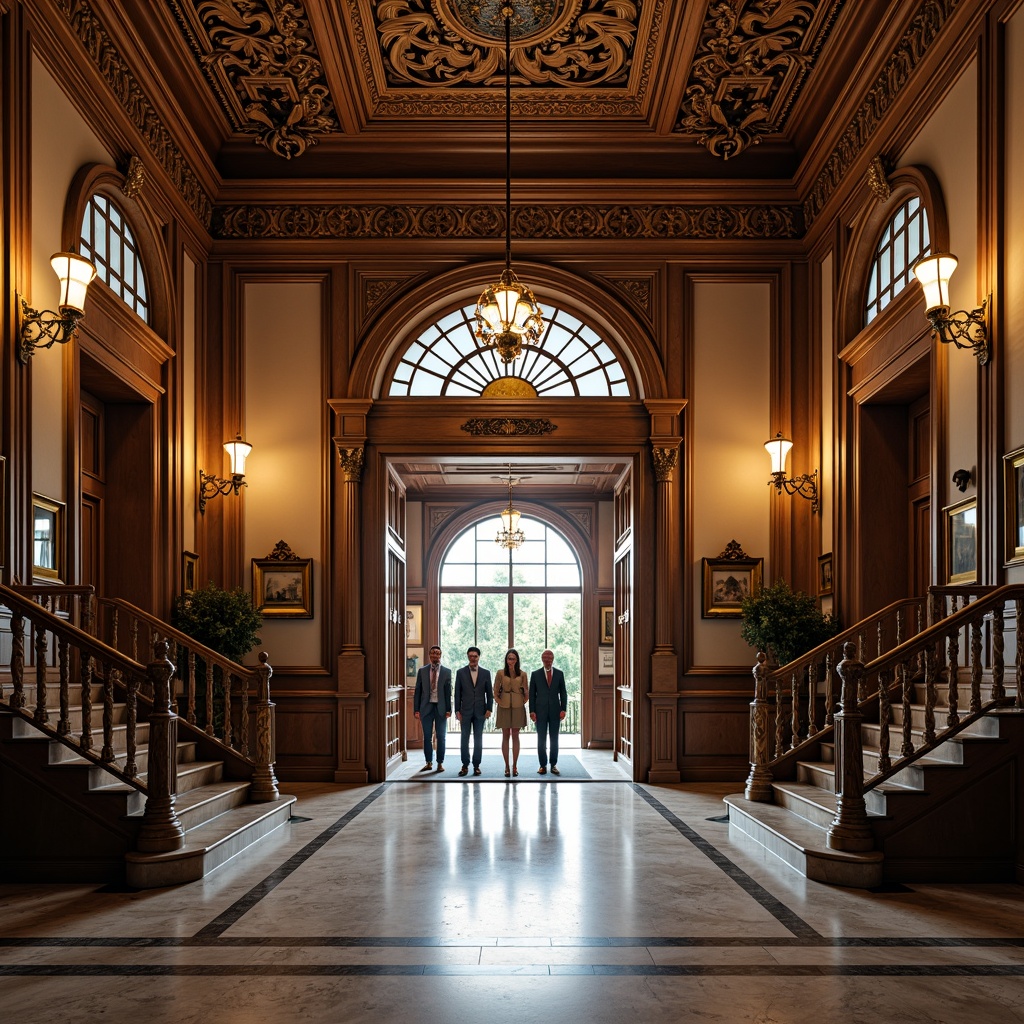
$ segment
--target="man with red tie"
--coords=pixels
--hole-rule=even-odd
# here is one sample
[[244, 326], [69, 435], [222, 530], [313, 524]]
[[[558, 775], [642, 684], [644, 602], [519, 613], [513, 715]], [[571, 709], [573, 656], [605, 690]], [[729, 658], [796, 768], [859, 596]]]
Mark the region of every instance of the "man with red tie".
[[541, 656], [543, 668], [533, 672], [530, 679], [529, 694], [530, 718], [536, 724], [538, 740], [539, 774], [544, 775], [548, 769], [548, 740], [550, 737], [550, 769], [552, 774], [559, 775], [560, 771], [557, 767], [559, 726], [567, 711], [567, 693], [563, 672], [553, 666], [553, 652], [545, 649]]

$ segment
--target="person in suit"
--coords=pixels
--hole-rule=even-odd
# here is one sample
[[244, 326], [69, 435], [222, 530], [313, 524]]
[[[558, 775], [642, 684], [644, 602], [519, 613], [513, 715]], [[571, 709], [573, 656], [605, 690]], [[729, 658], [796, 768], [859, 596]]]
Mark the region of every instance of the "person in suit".
[[[502, 752], [505, 764], [504, 771], [505, 776], [518, 776], [517, 762], [520, 751], [519, 730], [526, 727], [527, 721], [525, 706], [528, 693], [528, 679], [521, 667], [518, 652], [511, 648], [507, 653], [504, 667], [496, 673], [493, 686], [495, 699], [498, 706], [496, 714], [496, 727], [502, 730]], [[512, 748], [512, 763], [510, 772], [509, 757], [510, 739]]]
[[531, 676], [529, 690], [530, 718], [537, 726], [539, 767], [538, 774], [546, 775], [548, 763], [548, 739], [550, 739], [550, 768], [553, 775], [561, 775], [557, 767], [559, 726], [567, 711], [567, 694], [564, 677], [561, 670], [553, 667], [553, 651], [545, 650], [541, 656], [543, 668], [534, 671]]
[[452, 715], [452, 678], [450, 668], [441, 665], [442, 649], [435, 644], [428, 651], [429, 664], [420, 668], [416, 678], [413, 707], [415, 718], [420, 721], [423, 733], [423, 745], [425, 765], [422, 771], [433, 770], [433, 746], [432, 735], [436, 730], [437, 772], [443, 772], [445, 751], [447, 720]]
[[469, 737], [472, 730], [474, 740], [472, 761], [474, 775], [481, 776], [482, 738], [484, 721], [491, 716], [493, 705], [493, 695], [490, 671], [479, 666], [480, 650], [474, 646], [467, 650], [468, 664], [457, 671], [455, 682], [454, 706], [455, 714], [461, 725], [461, 751], [462, 765], [459, 776], [467, 776], [470, 763]]

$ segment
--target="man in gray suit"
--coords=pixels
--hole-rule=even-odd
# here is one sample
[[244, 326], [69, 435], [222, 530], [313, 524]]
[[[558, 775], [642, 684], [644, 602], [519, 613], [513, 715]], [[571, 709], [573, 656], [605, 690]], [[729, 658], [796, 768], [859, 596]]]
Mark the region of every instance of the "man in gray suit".
[[559, 726], [567, 711], [567, 693], [563, 671], [553, 667], [553, 651], [545, 650], [541, 656], [543, 668], [533, 672], [530, 680], [529, 693], [530, 717], [536, 724], [538, 740], [539, 774], [546, 775], [548, 761], [547, 740], [550, 736], [550, 766], [552, 774], [561, 775], [557, 767]]
[[481, 775], [482, 737], [484, 720], [490, 717], [493, 706], [493, 694], [490, 671], [478, 666], [480, 650], [474, 646], [467, 650], [469, 664], [458, 670], [455, 681], [454, 707], [456, 716], [461, 724], [461, 751], [462, 765], [459, 776], [467, 776], [470, 762], [469, 741], [470, 729], [473, 733], [474, 741], [472, 762], [475, 776]]
[[434, 645], [428, 650], [429, 664], [421, 667], [417, 674], [413, 703], [414, 717], [420, 721], [423, 733], [423, 747], [426, 763], [422, 771], [433, 770], [433, 753], [432, 734], [436, 731], [437, 771], [443, 773], [447, 722], [452, 713], [452, 680], [450, 668], [440, 664], [442, 652], [440, 646]]

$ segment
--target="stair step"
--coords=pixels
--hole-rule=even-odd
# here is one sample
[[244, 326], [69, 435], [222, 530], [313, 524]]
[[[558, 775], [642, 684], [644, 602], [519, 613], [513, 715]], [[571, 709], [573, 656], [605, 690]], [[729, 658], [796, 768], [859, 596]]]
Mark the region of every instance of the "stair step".
[[185, 843], [181, 849], [165, 853], [147, 853], [131, 852], [126, 855], [126, 876], [128, 884], [137, 888], [154, 888], [186, 883], [202, 878], [246, 848], [288, 821], [297, 798], [293, 796], [282, 795], [272, 803], [245, 804], [226, 811], [209, 821], [186, 832]]
[[175, 803], [175, 811], [182, 827], [186, 832], [209, 821], [227, 811], [247, 803], [249, 790], [252, 784], [248, 781], [222, 780], [177, 795]]
[[859, 853], [834, 850], [828, 847], [826, 829], [797, 816], [783, 806], [748, 801], [742, 793], [723, 798], [729, 807], [729, 831], [745, 835], [762, 845], [765, 850], [810, 879], [830, 884], [858, 888], [874, 888], [882, 882], [883, 856], [878, 850]]

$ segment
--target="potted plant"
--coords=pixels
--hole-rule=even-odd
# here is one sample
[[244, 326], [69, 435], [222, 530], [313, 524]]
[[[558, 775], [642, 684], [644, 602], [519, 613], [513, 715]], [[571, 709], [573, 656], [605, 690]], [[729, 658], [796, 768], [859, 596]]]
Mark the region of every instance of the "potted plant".
[[758, 592], [743, 599], [741, 603], [742, 625], [741, 638], [756, 651], [764, 651], [776, 665], [784, 665], [836, 635], [840, 630], [840, 624], [832, 614], [823, 614], [814, 598], [800, 591], [794, 592], [785, 580], [779, 579], [769, 587], [762, 587]]
[[[176, 598], [172, 610], [172, 624], [200, 644], [237, 663], [257, 645], [262, 642], [257, 633], [263, 618], [253, 605], [250, 595], [240, 588], [225, 590], [218, 587], [211, 581], [206, 587], [182, 594]], [[195, 663], [197, 711], [202, 727], [206, 724], [206, 703], [205, 699], [207, 668], [205, 661], [197, 657]], [[214, 697], [214, 728], [217, 735], [222, 735], [223, 715], [223, 682], [215, 676]], [[187, 662], [178, 666], [178, 677], [187, 680]]]

